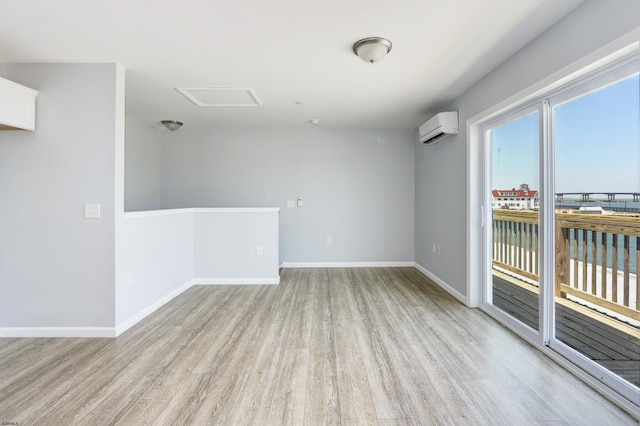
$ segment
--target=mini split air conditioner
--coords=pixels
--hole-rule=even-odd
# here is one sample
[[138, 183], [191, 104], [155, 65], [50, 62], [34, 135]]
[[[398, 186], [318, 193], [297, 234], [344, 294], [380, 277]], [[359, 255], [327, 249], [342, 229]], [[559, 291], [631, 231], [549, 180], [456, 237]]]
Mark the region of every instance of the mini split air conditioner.
[[429, 144], [443, 139], [451, 135], [458, 134], [459, 130], [458, 117], [458, 111], [450, 111], [448, 112], [442, 112], [437, 114], [419, 126], [419, 141], [425, 144]]

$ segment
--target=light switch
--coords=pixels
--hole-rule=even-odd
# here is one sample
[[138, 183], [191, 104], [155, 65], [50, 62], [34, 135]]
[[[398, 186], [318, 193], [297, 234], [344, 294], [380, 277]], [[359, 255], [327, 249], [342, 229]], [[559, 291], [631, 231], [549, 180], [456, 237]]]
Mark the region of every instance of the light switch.
[[85, 204], [85, 218], [100, 218], [101, 216], [101, 205], [99, 204]]
[[287, 208], [291, 208], [295, 207], [295, 201], [293, 200], [287, 200]]

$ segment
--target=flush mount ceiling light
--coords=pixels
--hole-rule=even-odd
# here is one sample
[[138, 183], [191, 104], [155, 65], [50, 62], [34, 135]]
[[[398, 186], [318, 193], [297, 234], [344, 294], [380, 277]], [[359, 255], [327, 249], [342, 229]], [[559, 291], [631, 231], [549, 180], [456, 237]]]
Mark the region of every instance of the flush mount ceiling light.
[[175, 131], [179, 129], [183, 124], [182, 122], [171, 120], [162, 120], [161, 122], [167, 129], [171, 131]]
[[392, 48], [392, 44], [389, 40], [379, 37], [368, 37], [370, 38], [365, 38], [358, 41], [353, 45], [353, 52], [364, 61], [372, 63], [376, 62], [382, 59], [386, 54], [390, 52]]

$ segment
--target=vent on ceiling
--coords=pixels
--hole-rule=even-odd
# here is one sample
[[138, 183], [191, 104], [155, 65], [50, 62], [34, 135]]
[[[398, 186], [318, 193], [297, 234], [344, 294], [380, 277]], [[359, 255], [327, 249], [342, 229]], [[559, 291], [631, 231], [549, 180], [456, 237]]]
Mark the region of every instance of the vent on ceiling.
[[201, 88], [177, 88], [178, 91], [198, 106], [203, 107], [251, 107], [262, 106], [257, 97], [250, 88], [226, 87], [203, 87]]

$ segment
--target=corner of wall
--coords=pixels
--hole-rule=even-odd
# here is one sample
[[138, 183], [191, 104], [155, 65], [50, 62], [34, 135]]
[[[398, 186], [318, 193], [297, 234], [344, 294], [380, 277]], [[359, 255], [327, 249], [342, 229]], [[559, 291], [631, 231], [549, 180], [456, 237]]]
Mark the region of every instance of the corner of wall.
[[428, 278], [450, 294], [462, 303], [467, 306], [471, 307], [467, 302], [467, 297], [459, 292], [437, 276], [429, 271], [418, 263], [415, 263], [415, 268]]

